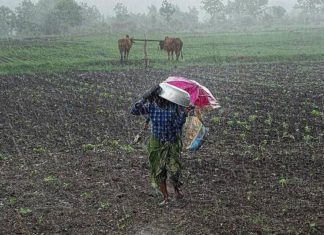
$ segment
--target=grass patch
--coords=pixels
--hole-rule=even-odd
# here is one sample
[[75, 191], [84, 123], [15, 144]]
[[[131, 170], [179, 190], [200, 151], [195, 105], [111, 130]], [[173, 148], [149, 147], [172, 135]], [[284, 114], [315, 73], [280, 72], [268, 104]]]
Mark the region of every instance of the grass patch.
[[[158, 42], [149, 42], [147, 49], [151, 67], [159, 69], [166, 69], [194, 65], [204, 65], [230, 63], [273, 62], [284, 61], [311, 61], [324, 59], [324, 30], [310, 30], [306, 30], [285, 32], [281, 31], [273, 32], [247, 33], [233, 33], [201, 34], [197, 35], [191, 34], [173, 35], [181, 38], [184, 42], [183, 51], [184, 60], [168, 62], [166, 51], [158, 51]], [[118, 35], [94, 35], [90, 36], [80, 36], [41, 38], [18, 40], [0, 40], [0, 75], [10, 74], [63, 72], [72, 70], [89, 71], [107, 71], [137, 68], [143, 68], [143, 49], [144, 43], [137, 41], [132, 47], [128, 62], [123, 65], [119, 63], [119, 54], [117, 46]], [[165, 35], [148, 35], [148, 39], [163, 39]], [[142, 38], [142, 35], [131, 35], [137, 38]]]

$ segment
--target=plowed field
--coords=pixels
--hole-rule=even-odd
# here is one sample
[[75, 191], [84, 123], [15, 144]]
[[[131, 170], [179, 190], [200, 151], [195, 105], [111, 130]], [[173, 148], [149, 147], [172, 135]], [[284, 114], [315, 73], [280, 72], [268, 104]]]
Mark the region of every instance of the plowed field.
[[[324, 63], [306, 63], [229, 65], [210, 67], [192, 67], [170, 70], [133, 70], [118, 72], [69, 73], [8, 76], [2, 76], [0, 80], [0, 234], [7, 234], [318, 234], [324, 234], [324, 95]], [[196, 153], [183, 152], [182, 159], [184, 169], [182, 178], [185, 198], [179, 201], [174, 200], [166, 207], [158, 207], [161, 198], [154, 195], [149, 187], [145, 140], [136, 145], [132, 144], [133, 138], [140, 130], [145, 119], [129, 115], [130, 107], [146, 89], [172, 75], [176, 75], [194, 79], [209, 88], [218, 99], [223, 108], [208, 113], [204, 121], [209, 128], [209, 135], [202, 148]]]

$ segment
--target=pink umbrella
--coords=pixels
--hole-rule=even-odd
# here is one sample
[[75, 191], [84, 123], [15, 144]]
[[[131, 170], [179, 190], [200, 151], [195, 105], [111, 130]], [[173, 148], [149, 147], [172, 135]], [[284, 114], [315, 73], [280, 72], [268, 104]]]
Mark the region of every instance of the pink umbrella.
[[169, 77], [165, 82], [175, 86], [188, 92], [190, 96], [190, 101], [192, 105], [199, 107], [211, 108], [215, 109], [220, 107], [216, 99], [207, 88], [201, 85], [197, 82], [196, 81], [187, 79], [183, 77], [178, 77], [172, 76], [174, 77]]

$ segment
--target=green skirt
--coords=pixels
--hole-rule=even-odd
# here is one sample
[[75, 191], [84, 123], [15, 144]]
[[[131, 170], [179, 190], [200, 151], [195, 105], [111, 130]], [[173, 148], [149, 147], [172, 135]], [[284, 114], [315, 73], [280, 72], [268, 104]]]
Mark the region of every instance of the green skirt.
[[179, 160], [182, 147], [182, 143], [180, 139], [173, 143], [167, 142], [162, 143], [158, 140], [152, 136], [151, 136], [149, 140], [148, 147], [149, 156], [150, 174], [150, 180], [151, 184], [155, 189], [162, 182], [169, 178], [171, 182], [174, 187], [178, 187], [182, 184], [179, 180], [181, 175], [181, 165]]

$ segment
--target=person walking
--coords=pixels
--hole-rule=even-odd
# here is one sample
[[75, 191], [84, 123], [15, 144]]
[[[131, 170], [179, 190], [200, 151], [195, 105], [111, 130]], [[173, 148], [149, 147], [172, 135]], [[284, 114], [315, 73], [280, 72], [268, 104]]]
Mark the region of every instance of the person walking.
[[159, 187], [160, 192], [163, 196], [163, 201], [159, 204], [162, 206], [168, 203], [169, 199], [169, 196], [167, 188], [167, 179], [169, 179], [174, 188], [176, 199], [182, 199], [184, 196], [180, 188], [182, 184], [180, 180], [181, 172], [180, 154], [182, 149], [182, 142], [181, 140], [182, 128], [184, 124], [188, 113], [192, 108], [189, 104], [189, 94], [182, 90], [174, 87], [168, 84], [161, 83], [160, 85], [156, 85], [144, 94], [141, 99], [132, 106], [131, 114], [136, 115], [148, 115], [151, 122], [151, 135], [148, 142], [149, 163], [150, 171], [150, 177], [151, 185], [155, 188]]

